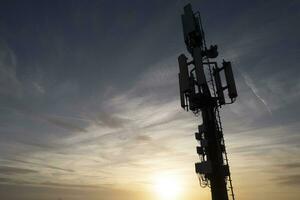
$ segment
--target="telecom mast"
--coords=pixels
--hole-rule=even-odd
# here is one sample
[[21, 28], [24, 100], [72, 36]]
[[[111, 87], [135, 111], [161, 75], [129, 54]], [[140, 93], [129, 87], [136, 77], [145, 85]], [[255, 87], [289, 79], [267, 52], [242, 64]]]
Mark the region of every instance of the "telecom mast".
[[[198, 126], [198, 130], [195, 134], [196, 140], [200, 143], [197, 147], [197, 152], [200, 158], [200, 162], [195, 163], [195, 170], [199, 178], [200, 184], [203, 188], [207, 186], [211, 188], [211, 192], [212, 200], [228, 200], [228, 190], [234, 200], [234, 195], [223, 134], [219, 111], [219, 108], [224, 105], [233, 103], [237, 97], [237, 93], [231, 63], [223, 60], [221, 68], [217, 63], [209, 60], [218, 57], [217, 45], [212, 45], [207, 48], [203, 29], [199, 12], [194, 13], [190, 3], [184, 7], [184, 14], [181, 16], [183, 28], [184, 40], [188, 51], [192, 58], [191, 62], [183, 53], [178, 57], [179, 69], [180, 70], [179, 77], [181, 107], [187, 111], [190, 110], [197, 115], [201, 113], [203, 124]], [[224, 73], [225, 80], [223, 81], [227, 85], [223, 85], [221, 78], [221, 73]], [[224, 93], [226, 89], [229, 96], [225, 98]]]

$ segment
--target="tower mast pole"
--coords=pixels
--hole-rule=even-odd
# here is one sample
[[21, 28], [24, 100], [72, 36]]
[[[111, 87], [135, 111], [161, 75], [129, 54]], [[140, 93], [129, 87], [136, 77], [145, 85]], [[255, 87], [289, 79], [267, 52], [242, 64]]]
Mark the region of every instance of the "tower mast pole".
[[[237, 93], [231, 65], [230, 62], [223, 61], [221, 69], [216, 62], [210, 62], [210, 59], [214, 59], [218, 56], [217, 45], [213, 45], [208, 49], [206, 45], [204, 33], [202, 26], [199, 12], [194, 13], [190, 4], [184, 6], [184, 14], [181, 15], [185, 43], [188, 51], [192, 57], [192, 61], [188, 62], [188, 58], [183, 54], [178, 57], [179, 69], [180, 69], [179, 80], [181, 103], [182, 108], [188, 111], [190, 110], [197, 115], [201, 112], [203, 124], [198, 126], [199, 131], [194, 134], [200, 146], [197, 146], [197, 152], [201, 160], [195, 164], [195, 169], [200, 181], [201, 186], [209, 186], [211, 189], [212, 200], [228, 200], [228, 187], [231, 192], [232, 200], [234, 197], [229, 168], [221, 124], [219, 113], [219, 108], [223, 105], [233, 103], [237, 97]], [[224, 72], [227, 86], [223, 86], [220, 73]], [[224, 98], [224, 90], [228, 90], [228, 98]], [[226, 184], [229, 180], [229, 186]]]

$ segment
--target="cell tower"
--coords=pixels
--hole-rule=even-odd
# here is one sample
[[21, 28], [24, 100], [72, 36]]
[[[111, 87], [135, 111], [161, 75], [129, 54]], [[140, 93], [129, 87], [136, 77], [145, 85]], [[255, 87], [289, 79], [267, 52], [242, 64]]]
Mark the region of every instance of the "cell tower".
[[[235, 199], [232, 184], [225, 145], [223, 135], [220, 117], [219, 108], [224, 105], [233, 103], [237, 97], [237, 93], [231, 63], [223, 60], [222, 66], [219, 68], [217, 63], [209, 60], [218, 57], [217, 45], [212, 45], [207, 48], [203, 29], [199, 12], [194, 13], [190, 3], [184, 7], [184, 14], [181, 16], [183, 28], [184, 40], [188, 51], [192, 58], [191, 62], [183, 53], [178, 57], [179, 69], [180, 70], [179, 77], [181, 107], [187, 111], [191, 110], [194, 114], [199, 115], [201, 112], [203, 124], [198, 126], [198, 132], [195, 133], [195, 137], [199, 144], [197, 147], [197, 152], [200, 158], [200, 162], [195, 163], [195, 170], [199, 178], [200, 184], [203, 188], [207, 186], [211, 188], [211, 192], [212, 200], [228, 200], [228, 190], [233, 200]], [[224, 86], [221, 79], [221, 73], [224, 73], [225, 81]], [[224, 93], [226, 89], [228, 92], [228, 97], [225, 98]]]

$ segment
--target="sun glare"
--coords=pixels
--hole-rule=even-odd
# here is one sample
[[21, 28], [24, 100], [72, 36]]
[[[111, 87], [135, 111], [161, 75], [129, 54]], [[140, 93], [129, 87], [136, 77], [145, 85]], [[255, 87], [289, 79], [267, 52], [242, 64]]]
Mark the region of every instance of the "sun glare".
[[160, 198], [160, 199], [165, 200], [171, 200], [176, 199], [179, 195], [181, 191], [179, 180], [177, 177], [170, 175], [159, 175], [161, 176], [157, 176], [155, 181], [154, 186], [155, 191]]

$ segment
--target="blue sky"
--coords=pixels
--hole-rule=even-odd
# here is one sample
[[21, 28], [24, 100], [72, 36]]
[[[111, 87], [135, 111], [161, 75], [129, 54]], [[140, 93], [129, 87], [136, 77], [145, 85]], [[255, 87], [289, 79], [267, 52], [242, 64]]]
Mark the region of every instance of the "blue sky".
[[[195, 149], [196, 142], [193, 136], [201, 119], [180, 109], [177, 76], [178, 71], [177, 56], [186, 52], [179, 15], [187, 1], [18, 1], [3, 1], [0, 5], [0, 194], [7, 199], [118, 199], [157, 199], [153, 193], [154, 178], [163, 174], [170, 174], [179, 179], [183, 189], [181, 198], [198, 198], [209, 199], [209, 190], [199, 188], [193, 164], [198, 160]], [[300, 6], [298, 1], [275, 1], [191, 1], [195, 10], [200, 10], [208, 44], [219, 44], [219, 62], [224, 58], [232, 61], [239, 94], [237, 102], [224, 108], [221, 112], [233, 179], [237, 197], [245, 199], [297, 199], [299, 195], [300, 165], [299, 155], [300, 85], [298, 61], [300, 54], [299, 24]]]

